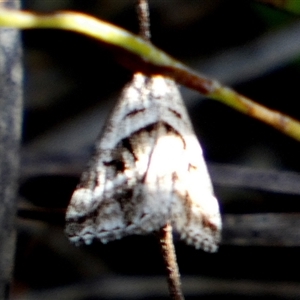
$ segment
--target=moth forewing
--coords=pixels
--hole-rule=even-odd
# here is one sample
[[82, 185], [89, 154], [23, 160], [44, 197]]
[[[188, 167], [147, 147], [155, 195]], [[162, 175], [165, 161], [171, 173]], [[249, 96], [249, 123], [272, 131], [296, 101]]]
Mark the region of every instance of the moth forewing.
[[217, 200], [214, 195], [208, 172], [204, 161], [202, 157], [200, 145], [194, 136], [187, 136], [185, 140], [186, 142], [186, 150], [183, 156], [181, 169], [177, 174], [175, 182], [175, 194], [177, 199], [174, 203], [172, 213], [172, 225], [180, 234], [181, 238], [189, 244], [193, 245], [197, 248], [201, 248], [207, 251], [213, 252], [217, 250], [218, 244], [220, 240], [221, 221], [219, 212], [219, 208]]
[[[211, 182], [203, 156], [201, 147], [196, 137], [179, 91], [174, 81], [169, 79], [163, 79], [166, 85], [166, 92], [164, 104], [165, 108], [161, 118], [172, 128], [174, 138], [178, 140], [177, 150], [181, 149], [173, 160], [173, 167], [169, 169], [173, 170], [173, 190], [172, 213], [171, 221], [174, 228], [179, 232], [181, 237], [189, 244], [193, 245], [197, 248], [202, 248], [207, 251], [216, 252], [220, 239], [221, 221], [218, 202], [214, 195]], [[175, 151], [171, 144], [170, 147], [166, 146], [169, 151]]]
[[168, 222], [172, 224], [186, 242], [209, 251], [215, 251], [220, 238], [221, 221], [217, 201], [213, 194], [212, 187], [200, 146], [195, 135], [180, 94], [174, 82], [161, 76], [155, 76], [149, 77], [138, 73], [124, 90], [112, 114], [102, 135], [96, 145], [96, 151], [87, 171], [83, 174], [80, 182], [72, 197], [66, 216], [67, 223], [66, 231], [71, 241], [90, 243], [94, 237], [105, 242], [123, 237], [130, 234], [144, 234], [158, 230]]

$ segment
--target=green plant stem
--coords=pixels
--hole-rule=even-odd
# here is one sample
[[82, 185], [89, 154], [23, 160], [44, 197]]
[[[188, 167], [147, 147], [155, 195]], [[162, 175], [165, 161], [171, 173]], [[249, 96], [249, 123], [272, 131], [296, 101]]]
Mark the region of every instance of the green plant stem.
[[261, 3], [270, 5], [279, 9], [285, 10], [291, 13], [296, 14], [300, 14], [300, 1], [298, 0], [283, 0], [285, 1], [279, 0], [256, 0], [257, 2], [261, 2]]
[[135, 59], [130, 58], [132, 65], [128, 66], [136, 71], [141, 71], [147, 74], [159, 74], [171, 77], [179, 83], [197, 91], [212, 99], [217, 100], [251, 117], [255, 118], [268, 124], [285, 134], [299, 141], [300, 141], [300, 122], [288, 116], [276, 111], [267, 108], [239, 94], [230, 88], [223, 86], [217, 81], [208, 78], [192, 70], [142, 38], [116, 26], [90, 16], [81, 13], [71, 12], [57, 12], [50, 14], [42, 15], [34, 13], [14, 10], [0, 9], [0, 27], [10, 27], [23, 29], [46, 28], [69, 30], [90, 36], [104, 42], [128, 52], [128, 56], [136, 55]]

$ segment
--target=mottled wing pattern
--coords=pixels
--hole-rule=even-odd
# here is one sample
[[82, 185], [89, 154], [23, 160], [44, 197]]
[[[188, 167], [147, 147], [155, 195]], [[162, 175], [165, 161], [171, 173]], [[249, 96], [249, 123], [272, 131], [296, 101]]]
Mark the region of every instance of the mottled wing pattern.
[[186, 242], [208, 251], [215, 251], [220, 238], [221, 223], [217, 201], [214, 196], [210, 180], [202, 154], [201, 148], [192, 128], [189, 118], [176, 85], [172, 80], [159, 76], [149, 77], [138, 73], [134, 75], [132, 82], [125, 87], [118, 103], [112, 114], [102, 135], [96, 146], [96, 151], [87, 171], [83, 173], [81, 180], [72, 197], [66, 216], [67, 223], [66, 231], [71, 241], [78, 243], [83, 242], [87, 244], [91, 243], [94, 238], [100, 239], [103, 243], [131, 234], [145, 234], [159, 229], [169, 221]]

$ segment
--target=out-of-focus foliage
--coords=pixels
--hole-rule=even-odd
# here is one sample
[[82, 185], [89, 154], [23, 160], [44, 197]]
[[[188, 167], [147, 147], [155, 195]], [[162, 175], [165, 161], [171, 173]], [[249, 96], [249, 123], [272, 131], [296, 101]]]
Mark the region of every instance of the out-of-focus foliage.
[[258, 0], [256, 1], [260, 2], [273, 6], [277, 8], [282, 9], [295, 14], [299, 14], [300, 12], [300, 1], [298, 0]]

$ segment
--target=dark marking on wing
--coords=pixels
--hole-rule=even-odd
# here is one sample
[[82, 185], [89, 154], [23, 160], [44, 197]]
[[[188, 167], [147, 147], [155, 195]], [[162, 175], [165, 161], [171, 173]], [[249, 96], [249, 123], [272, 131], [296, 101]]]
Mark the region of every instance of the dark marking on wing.
[[165, 127], [168, 134], [172, 133], [180, 138], [183, 144], [183, 148], [186, 149], [186, 143], [184, 139], [181, 135], [180, 133], [167, 123], [163, 122], [161, 124]]
[[132, 199], [133, 195], [133, 189], [123, 189], [117, 196], [115, 199], [120, 205], [122, 209], [123, 213], [124, 212], [126, 211], [126, 205], [128, 205], [129, 201]]
[[128, 150], [128, 152], [132, 154], [136, 162], [138, 160], [138, 156], [137, 158], [134, 150], [134, 149], [130, 140], [130, 138], [123, 138], [125, 139], [121, 140], [120, 144], [122, 145], [120, 146]]
[[126, 119], [128, 117], [134, 116], [145, 111], [147, 109], [143, 108], [141, 109], [136, 109], [131, 111], [125, 115], [124, 119]]
[[197, 170], [197, 166], [195, 166], [189, 163], [188, 166], [188, 171], [195, 170]]
[[77, 228], [77, 232], [78, 230], [78, 229], [75, 224], [77, 224], [78, 228], [80, 226], [88, 220], [93, 220], [93, 224], [94, 223], [96, 218], [98, 214], [98, 208], [94, 210], [83, 216], [68, 218], [67, 221], [68, 223], [73, 224], [72, 227], [75, 228], [73, 227]]
[[94, 190], [97, 185], [99, 184], [98, 179], [97, 173], [89, 169], [85, 171], [84, 171], [81, 176], [81, 179], [79, 183], [76, 188], [76, 189], [83, 188], [87, 188], [93, 190]]
[[107, 161], [103, 161], [103, 165], [107, 167], [114, 167], [114, 169], [115, 169], [117, 173], [122, 172], [125, 170], [125, 163], [121, 160], [113, 159], [115, 160]]
[[182, 139], [180, 133], [167, 123], [166, 122], [158, 121], [160, 122], [153, 123], [141, 128], [137, 131], [132, 134], [132, 135], [137, 134], [143, 131], [145, 131], [149, 133], [154, 132], [152, 131], [158, 130], [160, 126], [164, 126], [168, 134], [173, 132], [173, 133], [178, 136]]
[[187, 191], [184, 198], [185, 205], [184, 203], [184, 207], [186, 215], [186, 216], [188, 223], [191, 221], [192, 217], [192, 201], [189, 194], [188, 193]]
[[169, 111], [174, 114], [177, 118], [182, 119], [182, 116], [179, 112], [174, 110], [170, 108], [168, 108]]
[[151, 124], [146, 126], [140, 129], [138, 132], [145, 131], [149, 133], [158, 129], [159, 123], [153, 123]]
[[219, 230], [217, 226], [211, 222], [210, 222], [209, 218], [207, 218], [203, 213], [202, 218], [203, 216], [202, 220], [202, 224], [204, 228], [210, 228], [211, 231], [215, 233], [217, 233]]

